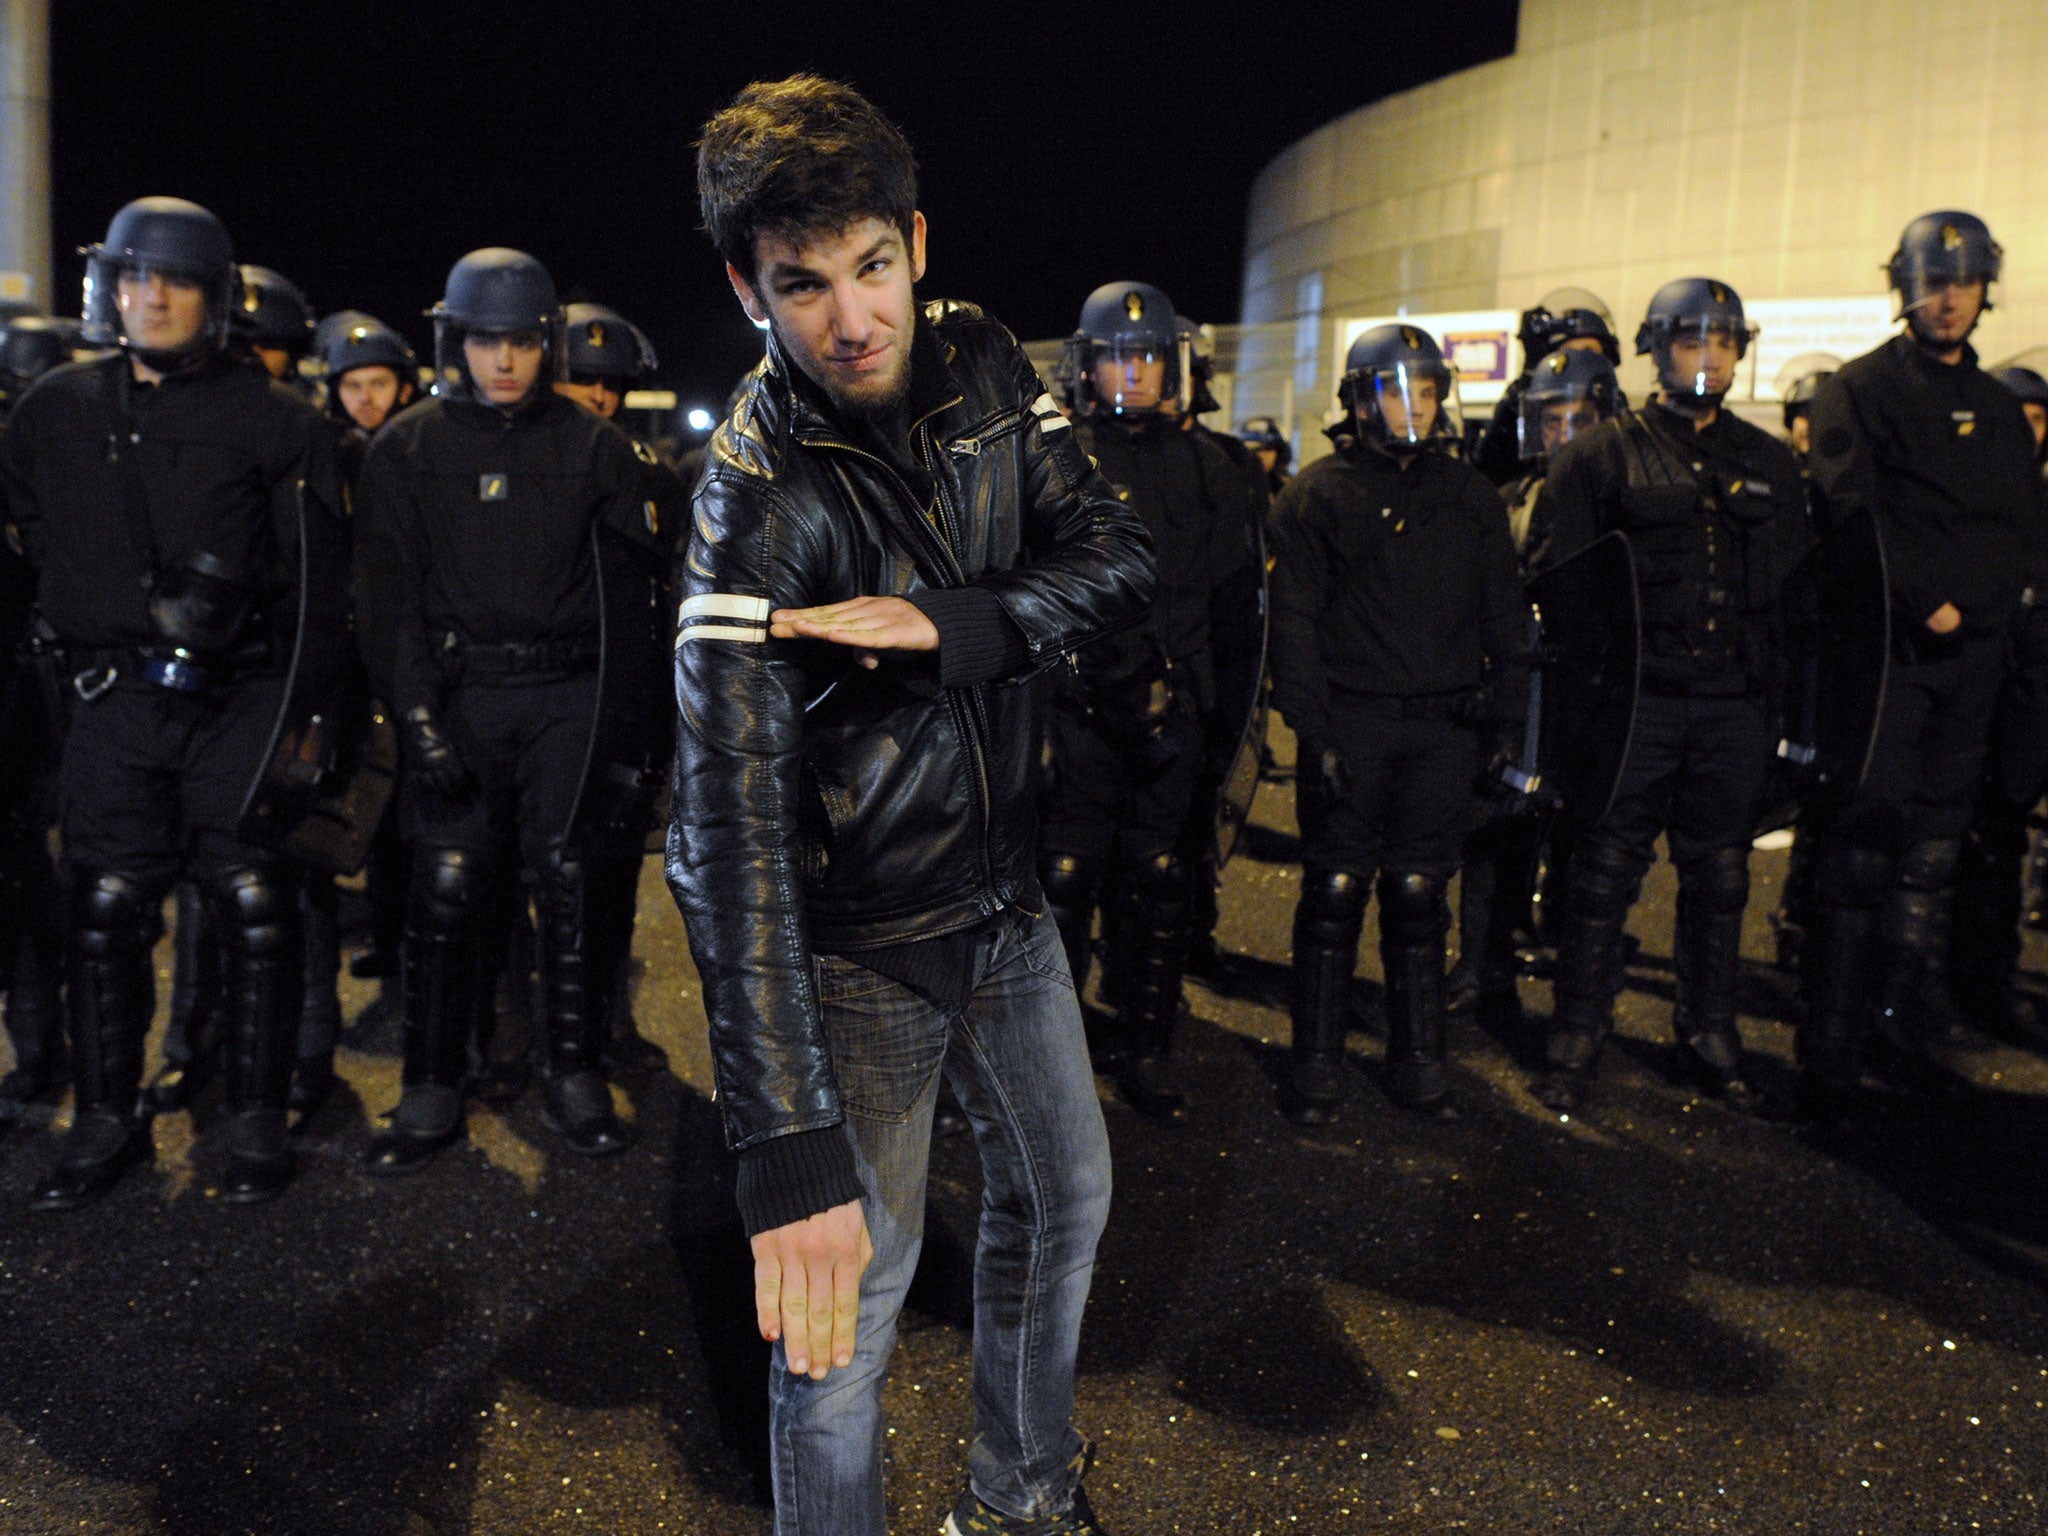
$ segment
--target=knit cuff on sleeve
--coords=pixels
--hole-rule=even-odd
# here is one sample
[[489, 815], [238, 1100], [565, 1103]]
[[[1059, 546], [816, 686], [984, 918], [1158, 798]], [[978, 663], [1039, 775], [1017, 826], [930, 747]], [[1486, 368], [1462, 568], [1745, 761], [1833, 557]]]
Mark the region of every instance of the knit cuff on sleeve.
[[907, 599], [925, 613], [939, 633], [939, 678], [942, 687], [963, 687], [1017, 674], [1029, 661], [1028, 645], [994, 593], [971, 585], [966, 587], [918, 591]]
[[861, 1198], [864, 1192], [859, 1180], [851, 1142], [843, 1124], [777, 1136], [738, 1152], [736, 1198], [749, 1238]]

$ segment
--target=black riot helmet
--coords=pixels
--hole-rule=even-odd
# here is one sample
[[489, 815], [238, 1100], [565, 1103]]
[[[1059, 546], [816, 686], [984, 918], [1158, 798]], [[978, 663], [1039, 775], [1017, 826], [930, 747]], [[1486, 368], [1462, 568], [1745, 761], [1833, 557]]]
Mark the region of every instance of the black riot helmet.
[[1946, 286], [1981, 281], [1987, 286], [1983, 309], [1991, 309], [1990, 285], [1999, 279], [2003, 252], [1981, 218], [1959, 210], [1939, 210], [1918, 216], [1906, 226], [1886, 267], [1891, 287], [1900, 295], [1900, 317], [1908, 316]]
[[0, 332], [0, 410], [10, 410], [28, 386], [44, 373], [72, 361], [83, 347], [82, 322], [74, 318], [28, 315], [9, 320]]
[[[1157, 286], [1121, 280], [1097, 287], [1083, 306], [1077, 331], [1066, 346], [1072, 357], [1073, 401], [1078, 414], [1100, 413], [1141, 420], [1163, 411], [1174, 414], [1174, 400], [1184, 412], [1187, 404], [1186, 389], [1191, 373], [1171, 300]], [[1142, 394], [1127, 397], [1122, 387], [1112, 388], [1106, 396], [1097, 386], [1096, 371], [1102, 363], [1114, 364], [1121, 379], [1129, 376], [1127, 370], [1155, 362], [1165, 365], [1157, 399], [1145, 399]]]
[[418, 359], [402, 336], [379, 320], [361, 312], [350, 312], [360, 317], [345, 329], [330, 335], [322, 355], [326, 377], [331, 381], [356, 368], [372, 366], [389, 367], [403, 382], [418, 383]]
[[1521, 315], [1518, 333], [1526, 368], [1575, 339], [1588, 338], [1599, 341], [1599, 349], [1611, 365], [1618, 366], [1622, 357], [1611, 310], [1600, 298], [1584, 288], [1568, 286], [1552, 290]]
[[1732, 343], [1737, 362], [1746, 355], [1757, 329], [1745, 319], [1739, 295], [1729, 286], [1713, 278], [1691, 277], [1669, 281], [1653, 295], [1635, 340], [1637, 355], [1651, 355], [1661, 387], [1671, 395], [1717, 404], [1734, 382], [1732, 368], [1727, 380], [1718, 379], [1710, 368], [1702, 366], [1683, 373], [1673, 359], [1674, 344], [1690, 338], [1706, 342], [1718, 338]]
[[566, 373], [571, 380], [602, 378], [620, 382], [622, 386], [640, 383], [653, 375], [659, 365], [654, 347], [642, 331], [615, 311], [601, 304], [581, 302], [568, 305], [565, 312], [566, 346]]
[[[1338, 398], [1356, 420], [1365, 438], [1376, 446], [1396, 451], [1457, 441], [1461, 433], [1455, 377], [1434, 337], [1419, 327], [1404, 323], [1390, 323], [1365, 330], [1348, 347]], [[1426, 429], [1417, 429], [1418, 417], [1430, 416]]]
[[1621, 390], [1613, 367], [1599, 351], [1560, 348], [1541, 359], [1531, 371], [1517, 421], [1519, 455], [1524, 464], [1543, 459], [1586, 430], [1618, 414]]
[[117, 302], [117, 282], [121, 272], [160, 273], [199, 287], [206, 297], [207, 319], [199, 343], [184, 356], [144, 357], [146, 364], [175, 366], [194, 355], [224, 347], [240, 284], [229, 234], [216, 215], [194, 203], [174, 197], [152, 196], [133, 201], [115, 213], [102, 242], [82, 249], [86, 260], [82, 314], [85, 341], [92, 346], [128, 346]]
[[1778, 371], [1777, 385], [1784, 428], [1789, 434], [1796, 419], [1810, 414], [1821, 384], [1841, 367], [1841, 358], [1827, 352], [1808, 352], [1793, 358]]
[[469, 252], [451, 267], [442, 298], [427, 313], [435, 322], [436, 392], [459, 396], [474, 395], [463, 350], [464, 338], [472, 334], [508, 335], [539, 333], [548, 356], [540, 386], [562, 377], [564, 353], [563, 315], [551, 274], [536, 258], [511, 248], [491, 247]]
[[316, 327], [311, 305], [302, 289], [275, 269], [247, 263], [239, 267], [240, 297], [230, 322], [233, 337], [250, 345], [285, 350], [295, 359], [310, 351]]
[[2037, 464], [2048, 463], [2048, 420], [2043, 419], [2048, 410], [2048, 379], [2031, 367], [2020, 364], [2009, 364], [1989, 371], [1991, 375], [2013, 392], [2026, 410], [2030, 426], [2034, 429], [2036, 446], [2034, 457]]
[[1275, 469], [1285, 470], [1292, 458], [1291, 443], [1275, 419], [1269, 416], [1260, 416], [1247, 419], [1240, 425], [1238, 437], [1252, 448], [1270, 451], [1276, 453]]

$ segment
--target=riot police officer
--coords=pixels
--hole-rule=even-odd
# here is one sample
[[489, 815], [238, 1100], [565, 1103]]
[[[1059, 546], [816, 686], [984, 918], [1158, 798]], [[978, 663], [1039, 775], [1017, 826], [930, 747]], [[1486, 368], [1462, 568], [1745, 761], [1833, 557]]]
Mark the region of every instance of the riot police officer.
[[1050, 711], [1051, 784], [1042, 811], [1040, 875], [1079, 985], [1086, 985], [1094, 911], [1102, 905], [1108, 952], [1103, 995], [1116, 1009], [1115, 1069], [1121, 1090], [1139, 1111], [1168, 1119], [1181, 1113], [1185, 1098], [1169, 1060], [1195, 918], [1193, 874], [1182, 844], [1204, 773], [1204, 736], [1217, 702], [1214, 611], [1252, 560], [1246, 542], [1248, 487], [1235, 465], [1202, 434], [1179, 430], [1191, 372], [1170, 299], [1152, 284], [1113, 281], [1090, 294], [1067, 350], [1081, 442], [1146, 524], [1162, 557], [1156, 595], [1146, 623], [1085, 648]]
[[[1955, 922], [1949, 968], [1957, 1004], [1986, 1027], [2003, 1036], [2038, 1046], [2047, 1037], [2033, 1003], [2014, 986], [2021, 948], [2020, 925], [2029, 814], [2048, 789], [2048, 481], [2037, 480], [2039, 503], [2026, 528], [2029, 556], [2027, 584], [2012, 634], [2012, 656], [1994, 717], [1988, 763], [1974, 818], [1959, 851]], [[2048, 460], [2048, 379], [2025, 365], [2010, 365], [1989, 371], [2019, 399], [2033, 433], [2036, 465]]]
[[322, 353], [328, 413], [352, 430], [362, 445], [393, 415], [411, 403], [418, 393], [419, 363], [410, 345], [392, 328], [373, 317], [352, 311], [357, 316], [347, 326], [333, 327]]
[[1623, 415], [1566, 445], [1553, 462], [1543, 495], [1551, 530], [1544, 563], [1553, 567], [1617, 529], [1630, 540], [1641, 597], [1641, 692], [1620, 777], [1605, 806], [1567, 807], [1582, 825], [1572, 848], [1546, 1072], [1534, 1084], [1539, 1100], [1562, 1113], [1577, 1109], [1591, 1080], [1623, 977], [1625, 922], [1661, 833], [1680, 879], [1673, 952], [1678, 994], [1673, 1024], [1681, 1052], [1703, 1086], [1741, 1109], [1761, 1103], [1744, 1074], [1736, 1012], [1741, 926], [1748, 893], [1748, 854], [1783, 693], [1789, 584], [1810, 548], [1809, 523], [1797, 465], [1782, 443], [1721, 407], [1754, 334], [1733, 288], [1697, 276], [1668, 282], [1653, 296], [1635, 343], [1653, 359], [1660, 393], [1640, 414]]
[[[1468, 841], [1459, 900], [1459, 957], [1447, 984], [1447, 1005], [1454, 1012], [1481, 1005], [1497, 1016], [1517, 1013], [1515, 927], [1531, 918], [1542, 831], [1536, 805], [1504, 783], [1491, 784], [1477, 825]], [[1521, 394], [1517, 441], [1523, 471], [1499, 489], [1519, 564], [1524, 573], [1541, 561], [1549, 539], [1549, 519], [1542, 493], [1551, 460], [1568, 443], [1617, 414], [1622, 395], [1612, 366], [1598, 349], [1560, 348], [1539, 361]], [[1560, 826], [1552, 833], [1552, 868], [1568, 855], [1568, 843]], [[1524, 770], [1535, 771], [1535, 762], [1523, 762]]]
[[34, 381], [53, 368], [72, 361], [84, 351], [82, 322], [76, 318], [29, 315], [8, 320], [0, 330], [0, 422]]
[[433, 313], [438, 394], [390, 420], [369, 447], [358, 493], [357, 606], [371, 670], [399, 716], [415, 859], [405, 941], [405, 1060], [401, 1101], [367, 1155], [372, 1173], [408, 1173], [459, 1136], [470, 1039], [488, 990], [481, 950], [516, 859], [533, 872], [547, 1010], [542, 1113], [575, 1152], [613, 1154], [630, 1144], [600, 1069], [603, 995], [588, 972], [588, 873], [576, 824], [589, 781], [602, 783], [609, 765], [595, 743], [598, 726], [645, 713], [644, 700], [600, 711], [600, 661], [617, 662], [601, 603], [611, 551], [627, 545], [651, 555], [654, 537], [637, 457], [619, 431], [548, 387], [564, 366], [563, 317], [548, 270], [524, 252], [487, 247], [457, 261]]
[[1521, 472], [1521, 400], [1541, 360], [1560, 349], [1591, 351], [1605, 357], [1611, 366], [1620, 365], [1620, 344], [1614, 333], [1612, 311], [1593, 293], [1580, 287], [1562, 287], [1547, 294], [1520, 317], [1518, 336], [1524, 369], [1505, 389], [1472, 458], [1476, 467], [1498, 486], [1515, 478]]
[[9, 509], [37, 575], [39, 608], [62, 645], [74, 700], [60, 767], [60, 813], [68, 888], [72, 1045], [77, 1114], [33, 1200], [39, 1208], [68, 1208], [99, 1197], [152, 1146], [136, 1100], [154, 986], [150, 956], [163, 896], [183, 870], [204, 890], [223, 955], [228, 1159], [221, 1192], [237, 1202], [277, 1195], [293, 1171], [284, 1110], [301, 976], [295, 872], [245, 833], [244, 803], [294, 700], [318, 697], [327, 663], [345, 641], [345, 547], [327, 440], [309, 403], [226, 353], [241, 288], [227, 232], [208, 210], [175, 198], [147, 198], [123, 207], [87, 258], [86, 339], [119, 351], [47, 374], [18, 405], [4, 449]]
[[1268, 415], [1248, 418], [1239, 428], [1239, 437], [1254, 453], [1267, 479], [1269, 494], [1276, 499], [1291, 477], [1292, 445], [1276, 420]]
[[1832, 367], [1806, 371], [1795, 379], [1785, 391], [1781, 400], [1781, 412], [1787, 443], [1803, 466], [1811, 452], [1811, 414], [1813, 401], [1822, 383], [1834, 373]]
[[315, 324], [312, 308], [303, 290], [276, 269], [246, 263], [239, 268], [240, 294], [232, 325], [232, 337], [253, 353], [273, 379], [298, 386], [298, 362], [308, 354], [314, 342]]
[[1284, 1110], [1299, 1123], [1327, 1123], [1344, 1095], [1345, 1002], [1375, 876], [1389, 1029], [1388, 1087], [1397, 1103], [1432, 1117], [1451, 1113], [1445, 1037], [1446, 883], [1458, 864], [1488, 746], [1526, 707], [1526, 611], [1500, 499], [1484, 477], [1447, 451], [1458, 441], [1454, 379], [1434, 338], [1417, 326], [1397, 324], [1367, 329], [1350, 347], [1339, 395], [1346, 417], [1330, 431], [1338, 451], [1306, 467], [1283, 492], [1272, 523], [1272, 667], [1275, 705], [1297, 735], [1297, 803], [1304, 843], [1303, 885], [1293, 922], [1293, 1056]]
[[[667, 1061], [660, 1048], [640, 1035], [631, 1010], [630, 954], [643, 852], [621, 840], [615, 857], [595, 856], [588, 859], [593, 933], [601, 958], [594, 972], [609, 978], [607, 1059], [615, 1067], [631, 1072], [660, 1069]], [[629, 320], [601, 304], [581, 302], [566, 307], [567, 376], [553, 388], [626, 431], [620, 412], [627, 393], [650, 382], [660, 365], [650, 338]], [[643, 468], [646, 497], [655, 505], [657, 533], [672, 545], [687, 528], [687, 487], [653, 444], [628, 430], [628, 437]], [[664, 624], [668, 610], [663, 581], [646, 582], [647, 600], [658, 608]], [[653, 830], [655, 786], [649, 783], [645, 800], [646, 830]], [[655, 754], [666, 761], [665, 744]]]
[[[1824, 536], [1833, 547], [1877, 536], [1888, 572], [1891, 648], [1876, 728], [1862, 731], [1868, 768], [1830, 817], [1820, 864], [1817, 932], [1808, 938], [1809, 1004], [1797, 1038], [1805, 1108], [1823, 1119], [1854, 1109], [1866, 1064], [1904, 1087], [1950, 1095], [1962, 1087], [1926, 1050], [1930, 991], [1944, 955], [1958, 846], [1979, 787], [2010, 627], [2029, 574], [2028, 523], [2038, 515], [2033, 432], [2014, 393], [1980, 370], [1968, 339], [1988, 302], [2003, 256], [1982, 219], [1953, 209], [1921, 215], [1905, 228], [1887, 266], [1907, 329], [1823, 382], [1813, 405], [1810, 473]], [[1839, 590], [1846, 561], [1830, 559], [1830, 590]]]

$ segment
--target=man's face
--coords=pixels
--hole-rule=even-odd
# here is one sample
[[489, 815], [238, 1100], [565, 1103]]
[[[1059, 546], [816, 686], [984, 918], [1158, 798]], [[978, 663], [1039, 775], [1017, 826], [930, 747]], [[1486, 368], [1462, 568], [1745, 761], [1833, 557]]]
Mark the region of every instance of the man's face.
[[2048, 406], [2038, 401], [2024, 401], [2022, 407], [2033, 433], [2033, 439], [2038, 453], [2044, 443], [2048, 441]]
[[1604, 352], [1604, 345], [1598, 337], [1588, 336], [1574, 336], [1567, 339], [1558, 350], [1575, 350], [1597, 352]]
[[1122, 359], [1105, 355], [1094, 364], [1092, 378], [1097, 399], [1129, 411], [1146, 411], [1156, 409], [1161, 403], [1166, 367], [1164, 359], [1154, 355], [1135, 354]]
[[907, 248], [900, 230], [879, 217], [868, 216], [835, 233], [808, 235], [798, 244], [766, 234], [756, 239], [756, 279], [751, 284], [730, 264], [727, 275], [750, 319], [771, 326], [784, 352], [843, 415], [877, 415], [894, 407], [907, 392], [916, 313], [914, 287], [925, 271], [925, 219], [917, 213]]
[[1811, 419], [1808, 413], [1802, 412], [1792, 417], [1789, 427], [1789, 445], [1795, 453], [1803, 457], [1811, 454]]
[[1574, 437], [1588, 430], [1598, 422], [1598, 414], [1591, 402], [1580, 400], [1547, 404], [1542, 408], [1540, 421], [1543, 452], [1553, 453]]
[[1983, 311], [1986, 295], [1986, 283], [1980, 279], [1962, 283], [1929, 284], [1922, 300], [1910, 311], [1910, 323], [1915, 334], [1926, 345], [1946, 349], [1961, 347]]
[[1278, 463], [1279, 453], [1277, 448], [1255, 445], [1253, 451], [1264, 472], [1269, 475], [1273, 473]]
[[556, 382], [553, 386], [556, 392], [569, 398], [606, 420], [614, 418], [622, 406], [623, 393], [616, 380], [595, 376], [582, 376]]
[[471, 333], [464, 336], [463, 345], [465, 360], [477, 393], [490, 404], [507, 408], [520, 404], [534, 391], [546, 355], [543, 340], [538, 332], [511, 333]]
[[[1725, 394], [1733, 383], [1738, 356], [1737, 341], [1732, 331], [1718, 325], [1704, 330], [1695, 326], [1673, 335], [1670, 346], [1672, 376], [1684, 382], [1680, 393]], [[1704, 387], [1695, 386], [1694, 381], [1703, 377]]]
[[1439, 392], [1436, 378], [1425, 375], [1409, 375], [1405, 399], [1401, 389], [1383, 381], [1377, 393], [1378, 408], [1390, 434], [1396, 443], [1429, 438], [1435, 427], [1439, 405]]
[[365, 432], [374, 432], [380, 427], [399, 403], [401, 381], [394, 370], [383, 365], [369, 365], [348, 370], [340, 376], [336, 386], [336, 393], [344, 411]]
[[254, 344], [252, 350], [274, 380], [282, 381], [288, 378], [292, 372], [292, 360], [290, 352], [284, 348]]
[[178, 352], [193, 349], [203, 335], [207, 321], [206, 297], [202, 285], [189, 277], [156, 269], [122, 268], [116, 278], [116, 303], [125, 335], [132, 346], [149, 351]]

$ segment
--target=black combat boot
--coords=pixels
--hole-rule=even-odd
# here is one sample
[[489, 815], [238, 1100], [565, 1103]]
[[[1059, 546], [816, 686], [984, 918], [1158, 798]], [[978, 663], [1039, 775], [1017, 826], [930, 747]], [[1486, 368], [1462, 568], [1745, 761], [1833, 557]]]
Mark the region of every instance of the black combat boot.
[[1557, 967], [1555, 1015], [1545, 1043], [1545, 1070], [1532, 1085], [1532, 1092], [1545, 1106], [1563, 1115], [1578, 1111], [1589, 1092], [1602, 1047], [1613, 1026], [1615, 1001], [1623, 981], [1625, 924], [1639, 877], [1627, 848], [1609, 839], [1588, 833], [1573, 856]]
[[1310, 867], [1304, 869], [1301, 896], [1294, 915], [1291, 1012], [1293, 1039], [1286, 1087], [1281, 1096], [1282, 1112], [1297, 1124], [1313, 1126], [1332, 1122], [1345, 1095], [1344, 1049], [1347, 1030], [1347, 1007], [1366, 904], [1366, 882], [1354, 873]]
[[1444, 988], [1445, 944], [1448, 920], [1443, 876], [1416, 871], [1383, 873], [1378, 889], [1388, 1035], [1387, 1062], [1389, 1094], [1400, 1106], [1431, 1119], [1456, 1119], [1448, 1077]]
[[1173, 1040], [1182, 1004], [1182, 984], [1192, 921], [1187, 867], [1176, 853], [1163, 853], [1130, 871], [1117, 896], [1121, 983], [1117, 989], [1122, 1052], [1116, 1068], [1117, 1085], [1130, 1106], [1152, 1119], [1176, 1122], [1184, 1113], [1187, 1098], [1171, 1062]]
[[1742, 923], [1748, 895], [1747, 847], [1717, 849], [1682, 868], [1674, 931], [1674, 966], [1678, 994], [1673, 1020], [1681, 1055], [1689, 1072], [1699, 1085], [1738, 1111], [1752, 1114], [1763, 1107], [1763, 1097], [1746, 1081], [1737, 1016]]
[[1800, 1071], [1799, 1110], [1801, 1118], [1826, 1127], [1850, 1118], [1864, 1106], [1861, 1082], [1863, 1053], [1870, 1031], [1875, 993], [1873, 969], [1877, 962], [1878, 906], [1891, 879], [1892, 863], [1881, 851], [1832, 838], [1821, 854], [1816, 886], [1817, 906], [1805, 948], [1807, 1004], [1795, 1030], [1795, 1054]]
[[543, 1121], [578, 1154], [592, 1157], [614, 1155], [632, 1146], [632, 1131], [614, 1114], [609, 1083], [601, 1069], [606, 1033], [600, 999], [588, 985], [590, 969], [586, 871], [581, 861], [556, 848], [545, 858], [536, 890], [537, 948], [547, 1012], [542, 1104]]
[[149, 1124], [138, 1105], [144, 1039], [155, 1001], [150, 949], [154, 939], [154, 911], [139, 882], [118, 873], [79, 871], [76, 877], [70, 961], [74, 1118], [30, 1204], [38, 1210], [69, 1210], [93, 1202], [111, 1190], [127, 1169], [154, 1156]]
[[297, 895], [293, 882], [277, 870], [243, 867], [225, 872], [215, 891], [217, 926], [226, 940], [227, 1022], [225, 1093], [228, 1157], [220, 1191], [232, 1203], [256, 1203], [277, 1197], [288, 1184], [296, 1165], [287, 1137], [287, 1107], [297, 1030], [305, 994], [305, 960], [297, 923]]
[[405, 1023], [401, 1096], [385, 1130], [373, 1136], [366, 1151], [366, 1171], [381, 1177], [413, 1173], [464, 1134], [463, 1093], [471, 1029], [483, 986], [473, 925], [483, 902], [484, 878], [473, 854], [461, 849], [422, 849], [404, 943]]
[[163, 1063], [147, 1090], [148, 1109], [156, 1113], [172, 1113], [186, 1108], [210, 1082], [219, 1060], [224, 982], [222, 954], [206, 895], [195, 883], [181, 882], [174, 892], [172, 985], [168, 1024], [163, 1043]]
[[337, 891], [332, 879], [324, 874], [308, 874], [300, 904], [304, 951], [303, 991], [288, 1101], [289, 1109], [307, 1119], [317, 1112], [339, 1084], [333, 1063], [342, 1021], [337, 985], [341, 962]]

